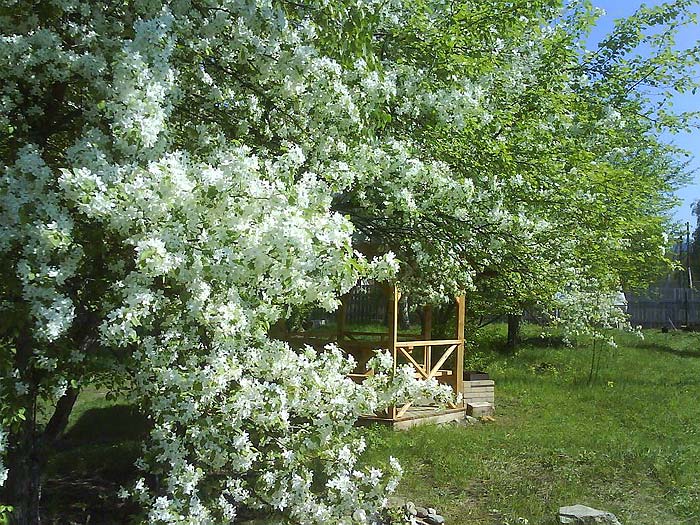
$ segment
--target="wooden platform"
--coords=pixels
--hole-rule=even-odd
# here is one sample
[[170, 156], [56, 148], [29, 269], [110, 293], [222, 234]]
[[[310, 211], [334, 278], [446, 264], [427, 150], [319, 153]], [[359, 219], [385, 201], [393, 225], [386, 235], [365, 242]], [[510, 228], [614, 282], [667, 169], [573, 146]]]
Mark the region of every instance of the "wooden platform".
[[379, 424], [389, 426], [396, 430], [402, 430], [425, 424], [441, 424], [456, 421], [460, 421], [464, 419], [466, 414], [466, 408], [454, 408], [438, 409], [434, 407], [418, 407], [410, 407], [403, 417], [396, 419], [385, 418], [374, 416], [363, 416], [359, 419], [357, 424], [363, 426], [371, 424]]

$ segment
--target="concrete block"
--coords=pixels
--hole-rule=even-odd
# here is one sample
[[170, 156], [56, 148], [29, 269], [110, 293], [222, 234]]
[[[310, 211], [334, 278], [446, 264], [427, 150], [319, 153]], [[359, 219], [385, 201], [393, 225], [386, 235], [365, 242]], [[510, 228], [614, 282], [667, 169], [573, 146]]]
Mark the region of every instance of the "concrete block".
[[494, 405], [488, 402], [478, 401], [473, 402], [467, 402], [467, 414], [473, 417], [492, 416], [494, 413]]

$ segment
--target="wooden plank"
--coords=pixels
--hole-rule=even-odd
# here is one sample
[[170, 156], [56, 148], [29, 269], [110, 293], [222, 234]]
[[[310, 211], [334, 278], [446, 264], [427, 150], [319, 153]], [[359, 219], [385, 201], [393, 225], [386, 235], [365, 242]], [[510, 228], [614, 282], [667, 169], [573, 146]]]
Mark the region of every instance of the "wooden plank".
[[406, 419], [406, 418], [396, 421], [392, 427], [396, 430], [406, 430], [417, 426], [429, 424], [443, 424], [456, 421], [460, 421], [464, 419], [464, 413], [461, 408], [459, 412], [447, 412], [439, 414], [436, 414], [429, 416]]
[[442, 356], [434, 366], [429, 373], [428, 379], [433, 377], [433, 376], [450, 356], [459, 345], [453, 345], [447, 348]]
[[424, 346], [445, 346], [457, 344], [463, 342], [458, 339], [447, 339], [443, 340], [432, 340], [410, 341], [397, 341], [397, 346], [402, 347], [406, 347], [413, 346], [417, 347]]
[[410, 401], [404, 405], [396, 414], [394, 417], [395, 421], [403, 417], [412, 405], [413, 403], [414, 402]]
[[470, 387], [492, 386], [496, 385], [494, 380], [473, 380], [471, 381], [464, 381], [464, 384], [465, 388]]
[[433, 407], [413, 407], [400, 419], [392, 419], [373, 416], [364, 416], [359, 419], [357, 424], [361, 425], [376, 424], [388, 425], [392, 427], [396, 430], [402, 430], [425, 424], [441, 424], [454, 421], [459, 421], [464, 419], [466, 409], [461, 407], [454, 409], [437, 409]]
[[403, 348], [399, 348], [400, 353], [409, 360], [409, 361], [414, 367], [423, 377], [424, 379], [428, 378], [427, 372], [417, 362], [410, 354], [407, 350]]
[[464, 409], [447, 409], [449, 410], [440, 411], [429, 414], [412, 415], [410, 412], [402, 418], [395, 421], [393, 425], [394, 430], [406, 430], [421, 425], [440, 425], [454, 421], [461, 421], [464, 417], [465, 412]]
[[429, 371], [432, 367], [432, 348], [431, 346], [428, 346], [424, 347], [424, 368]]
[[[389, 317], [388, 321], [390, 349], [393, 358], [392, 377], [396, 375], [398, 355], [397, 338], [398, 340], [398, 317], [400, 294], [399, 290], [396, 284], [394, 284], [390, 293], [389, 302]], [[389, 411], [391, 419], [396, 419], [397, 412], [395, 406], [392, 406]]]
[[437, 371], [436, 371], [434, 375], [432, 376], [435, 378], [442, 377], [453, 376], [453, 371], [448, 369], [442, 369]]
[[455, 380], [454, 384], [455, 394], [463, 393], [464, 353], [465, 344], [464, 339], [465, 322], [466, 306], [466, 300], [464, 295], [457, 297], [457, 319], [456, 338], [461, 341], [458, 346], [455, 361]]

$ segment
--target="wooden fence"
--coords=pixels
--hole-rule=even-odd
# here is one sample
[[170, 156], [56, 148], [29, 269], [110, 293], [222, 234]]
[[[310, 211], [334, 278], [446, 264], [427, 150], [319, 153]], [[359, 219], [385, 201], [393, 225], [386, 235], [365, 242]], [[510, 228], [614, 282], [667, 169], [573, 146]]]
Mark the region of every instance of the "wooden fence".
[[651, 290], [645, 295], [639, 295], [627, 294], [627, 310], [630, 315], [633, 327], [639, 325], [645, 328], [675, 327], [679, 328], [686, 325], [693, 329], [700, 329], [700, 291], [685, 287], [669, 286], [661, 286]]
[[385, 325], [387, 321], [388, 310], [387, 305], [389, 298], [386, 292], [383, 288], [372, 281], [360, 281], [348, 294], [346, 301], [346, 318], [349, 323], [370, 324], [377, 323]]

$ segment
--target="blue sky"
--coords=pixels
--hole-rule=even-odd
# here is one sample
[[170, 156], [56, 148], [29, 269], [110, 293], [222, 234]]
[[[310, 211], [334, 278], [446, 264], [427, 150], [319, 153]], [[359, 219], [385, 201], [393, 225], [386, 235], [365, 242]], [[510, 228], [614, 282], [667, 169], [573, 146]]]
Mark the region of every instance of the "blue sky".
[[[666, 136], [665, 139], [691, 152], [694, 157], [691, 166], [698, 171], [693, 176], [693, 181], [686, 187], [681, 189], [676, 193], [683, 202], [674, 209], [674, 219], [680, 222], [690, 221], [693, 226], [696, 219], [691, 215], [690, 206], [693, 201], [700, 199], [700, 130], [696, 129], [690, 133]], [[593, 4], [605, 10], [607, 14], [600, 18], [589, 40], [589, 49], [595, 49], [595, 44], [611, 30], [615, 19], [631, 15], [643, 3], [650, 5], [659, 5], [661, 1], [653, 0], [644, 2], [637, 0], [593, 0]], [[700, 111], [700, 90], [695, 94], [675, 94], [673, 101], [674, 109], [678, 111]], [[692, 46], [696, 40], [700, 39], [700, 25], [683, 27], [676, 38], [678, 48], [687, 48]], [[695, 6], [694, 11], [700, 15], [700, 7]], [[700, 69], [696, 72], [700, 76]]]

